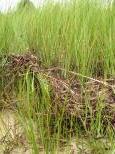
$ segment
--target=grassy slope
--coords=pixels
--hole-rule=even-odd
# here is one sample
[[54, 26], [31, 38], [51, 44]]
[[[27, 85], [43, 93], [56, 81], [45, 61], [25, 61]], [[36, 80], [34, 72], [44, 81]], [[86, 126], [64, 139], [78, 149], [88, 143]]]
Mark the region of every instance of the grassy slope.
[[[83, 1], [78, 3], [74, 2], [68, 5], [63, 5], [48, 3], [42, 8], [38, 9], [32, 9], [27, 8], [6, 14], [0, 14], [0, 56], [11, 54], [16, 54], [25, 52], [28, 47], [31, 50], [35, 50], [36, 53], [40, 58], [45, 66], [49, 67], [52, 66], [56, 66], [77, 72], [87, 76], [94, 77], [101, 76], [104, 78], [111, 78], [115, 76], [115, 27], [115, 8], [101, 8], [96, 4]], [[42, 104], [37, 112], [39, 116], [34, 117], [36, 122], [39, 133], [39, 137], [42, 144], [48, 153], [49, 150], [55, 151], [58, 147], [60, 137], [61, 139], [61, 134], [62, 120], [63, 114], [58, 117], [52, 121], [51, 116], [49, 112], [49, 108], [50, 104], [48, 87], [47, 86], [47, 82], [39, 77], [40, 82], [44, 95], [41, 100]], [[36, 103], [39, 102], [37, 97], [33, 86], [34, 78], [32, 78], [26, 73], [23, 80], [19, 81], [17, 88], [18, 92], [17, 96], [22, 99], [27, 103], [23, 109], [24, 112], [20, 112], [22, 122], [25, 127], [26, 132], [28, 139], [33, 147], [34, 153], [38, 153], [39, 149], [33, 129], [33, 126], [31, 117], [31, 113], [34, 112], [32, 108], [32, 102]], [[92, 127], [86, 132], [88, 133], [100, 135], [103, 130], [100, 123], [101, 115], [101, 106], [97, 115], [97, 119], [96, 123], [92, 119]], [[109, 126], [107, 134], [108, 135], [111, 143], [113, 143], [113, 139], [114, 133]], [[104, 152], [100, 144], [99, 147], [94, 141], [91, 146], [97, 148], [97, 152]], [[55, 125], [54, 133], [51, 138], [51, 134], [49, 125]], [[81, 132], [79, 127], [77, 124], [75, 127], [77, 135]], [[29, 118], [29, 121], [26, 125], [25, 120], [25, 112]], [[63, 131], [67, 136], [66, 126]], [[49, 114], [44, 114], [44, 110]], [[72, 127], [73, 125], [71, 119], [70, 119]]]

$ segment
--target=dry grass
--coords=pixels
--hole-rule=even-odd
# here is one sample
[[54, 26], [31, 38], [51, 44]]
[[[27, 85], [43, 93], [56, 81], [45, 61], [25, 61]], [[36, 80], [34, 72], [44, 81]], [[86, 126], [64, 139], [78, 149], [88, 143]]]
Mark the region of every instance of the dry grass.
[[[47, 80], [47, 83], [50, 88], [49, 90], [51, 102], [51, 110], [52, 114], [58, 115], [62, 110], [63, 107], [64, 109], [64, 114], [66, 114], [74, 116], [80, 118], [82, 118], [86, 115], [84, 115], [86, 108], [91, 108], [92, 112], [92, 115], [95, 117], [98, 111], [98, 107], [100, 103], [102, 107], [102, 115], [103, 123], [108, 126], [108, 121], [114, 125], [115, 125], [115, 105], [114, 107], [115, 99], [115, 94], [113, 89], [115, 85], [115, 79], [109, 79], [103, 80], [102, 78], [98, 79], [93, 79], [82, 75], [82, 78], [86, 80], [82, 83], [79, 79], [79, 74], [73, 72], [73, 73], [69, 72], [69, 70], [66, 74], [67, 78], [63, 76], [64, 69], [56, 68], [46, 68], [42, 65], [40, 64], [42, 63], [35, 55], [30, 52], [25, 53], [27, 54], [21, 55], [9, 55], [7, 58], [6, 64], [4, 65], [3, 70], [4, 75], [3, 76], [6, 82], [2, 90], [3, 92], [1, 96], [2, 100], [1, 108], [5, 107], [5, 104], [7, 104], [11, 107], [12, 106], [16, 106], [16, 102], [18, 102], [17, 98], [11, 98], [12, 95], [11, 92], [13, 88], [11, 87], [16, 85], [15, 84], [16, 79], [19, 79], [23, 77], [28, 70], [30, 74], [34, 74], [35, 78], [40, 75], [43, 79]], [[40, 90], [40, 81], [38, 80], [39, 82], [34, 82], [34, 87], [36, 87], [36, 92]], [[85, 120], [89, 122], [91, 117], [90, 116]], [[88, 105], [87, 107], [86, 100], [88, 101]], [[8, 103], [3, 103], [6, 102]]]

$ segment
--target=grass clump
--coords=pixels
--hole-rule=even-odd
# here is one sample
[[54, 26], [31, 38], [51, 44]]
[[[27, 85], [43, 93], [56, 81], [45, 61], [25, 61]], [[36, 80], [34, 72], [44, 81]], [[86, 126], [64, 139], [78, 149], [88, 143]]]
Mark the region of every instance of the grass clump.
[[[89, 139], [88, 143], [91, 144], [90, 153], [104, 153], [114, 149], [115, 113], [115, 109], [114, 105], [115, 101], [115, 60], [115, 48], [114, 44], [115, 40], [114, 36], [115, 32], [114, 28], [115, 26], [115, 11], [114, 6], [110, 8], [104, 8], [98, 3], [83, 0], [78, 2], [74, 1], [61, 5], [59, 3], [47, 2], [43, 7], [36, 9], [32, 5], [31, 3], [21, 3], [16, 11], [5, 14], [0, 14], [0, 67], [0, 90], [1, 94], [0, 99], [0, 109], [7, 108], [16, 110], [24, 130], [27, 140], [33, 151], [36, 154], [43, 150], [47, 153], [55, 153], [60, 150], [60, 145], [64, 145], [69, 144], [74, 137], [76, 140], [75, 145], [81, 136]], [[101, 140], [98, 146], [97, 139], [99, 140], [103, 138], [110, 142], [109, 148], [102, 148], [103, 144], [105, 147], [109, 145], [102, 142]], [[90, 142], [91, 137], [94, 141]], [[73, 151], [78, 152], [75, 149]], [[81, 150], [82, 153], [85, 152]]]

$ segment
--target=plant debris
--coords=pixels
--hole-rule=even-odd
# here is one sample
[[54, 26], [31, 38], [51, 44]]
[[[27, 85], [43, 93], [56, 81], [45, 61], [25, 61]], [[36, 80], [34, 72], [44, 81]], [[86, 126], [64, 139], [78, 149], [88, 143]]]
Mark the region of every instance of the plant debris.
[[[10, 99], [11, 98], [10, 94], [11, 88], [15, 81], [16, 80], [22, 76], [28, 71], [31, 73], [37, 74], [41, 74], [48, 82], [52, 90], [51, 90], [50, 94], [52, 106], [52, 111], [56, 114], [64, 108], [64, 112], [70, 115], [76, 116], [79, 117], [84, 118], [84, 112], [88, 107], [88, 110], [92, 109], [93, 114], [95, 117], [98, 109], [99, 109], [98, 106], [101, 106], [103, 123], [107, 124], [107, 120], [113, 124], [114, 127], [115, 125], [115, 80], [114, 78], [105, 80], [99, 80], [95, 79], [70, 71], [66, 72], [68, 73], [68, 77], [66, 78], [63, 77], [62, 73], [65, 69], [57, 68], [46, 68], [41, 65], [41, 61], [35, 55], [30, 52], [25, 53], [27, 54], [21, 55], [9, 55], [7, 58], [6, 63], [1, 70], [2, 70], [0, 78], [5, 83], [3, 87], [3, 92], [1, 96], [1, 102], [6, 102], [6, 94], [7, 92], [8, 103], [13, 102], [14, 98]], [[81, 84], [79, 77], [84, 78], [88, 79], [87, 80]], [[89, 115], [87, 118], [91, 118]], [[9, 90], [9, 94], [8, 96], [8, 92]]]

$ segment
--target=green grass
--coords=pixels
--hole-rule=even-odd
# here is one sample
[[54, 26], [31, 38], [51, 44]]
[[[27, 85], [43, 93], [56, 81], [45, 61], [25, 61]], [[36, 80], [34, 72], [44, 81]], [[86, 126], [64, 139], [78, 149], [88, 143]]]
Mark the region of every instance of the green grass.
[[101, 8], [93, 2], [91, 4], [87, 1], [78, 2], [80, 3], [72, 2], [68, 5], [63, 5], [48, 3], [42, 8], [38, 9], [25, 9], [3, 15], [2, 13], [0, 16], [0, 53], [12, 53], [23, 52], [27, 48], [34, 49], [43, 61], [44, 64], [48, 66], [52, 65], [61, 66], [67, 69], [72, 69], [83, 74], [91, 75], [97, 75], [101, 71], [102, 75], [106, 76], [109, 75], [114, 76], [115, 74], [114, 68], [115, 64], [114, 60], [115, 54], [114, 55], [115, 46], [114, 44], [115, 40], [114, 36], [115, 32], [114, 28], [115, 26], [115, 13], [114, 9], [107, 8]]
[[[36, 9], [32, 7], [27, 6], [24, 8], [19, 7], [16, 11], [9, 12], [5, 14], [0, 13], [0, 56], [1, 57], [0, 65], [3, 66], [5, 62], [4, 56], [8, 56], [10, 54], [22, 54], [29, 50], [34, 52], [42, 62], [42, 65], [47, 68], [56, 66], [60, 68], [82, 74], [88, 77], [100, 78], [105, 79], [115, 77], [115, 11], [114, 7], [103, 8], [103, 7], [93, 1], [91, 2], [85, 0], [77, 2], [73, 0], [68, 4], [59, 5], [58, 3], [48, 2], [41, 8]], [[102, 142], [99, 143], [93, 138], [102, 136], [109, 141], [111, 145], [109, 151], [115, 150], [114, 137], [114, 130], [113, 126], [109, 125], [105, 129], [102, 123], [103, 119], [103, 110], [104, 106], [103, 102], [99, 97], [96, 107], [98, 111], [95, 120], [92, 109], [90, 105], [89, 96], [86, 94], [84, 115], [81, 126], [75, 117], [64, 115], [65, 105], [61, 110], [58, 115], [52, 115], [52, 104], [50, 96], [51, 88], [47, 80], [42, 73], [38, 75], [32, 74], [28, 70], [21, 78], [17, 79], [11, 89], [11, 93], [18, 101], [17, 105], [19, 118], [24, 128], [25, 133], [34, 153], [37, 154], [40, 152], [40, 145], [44, 149], [45, 153], [56, 153], [59, 149], [62, 140], [71, 141], [74, 136], [78, 140], [84, 136], [88, 136], [87, 142], [90, 144], [92, 152], [98, 154], [108, 153], [108, 150], [102, 146], [107, 146], [109, 145]], [[0, 91], [2, 92], [4, 86], [8, 81], [0, 76]], [[91, 119], [90, 126], [88, 129], [86, 125], [88, 117]], [[79, 79], [83, 85], [82, 78]], [[66, 77], [68, 77], [66, 72], [64, 71]], [[66, 104], [66, 100], [62, 103]], [[40, 144], [37, 143], [39, 139]]]

